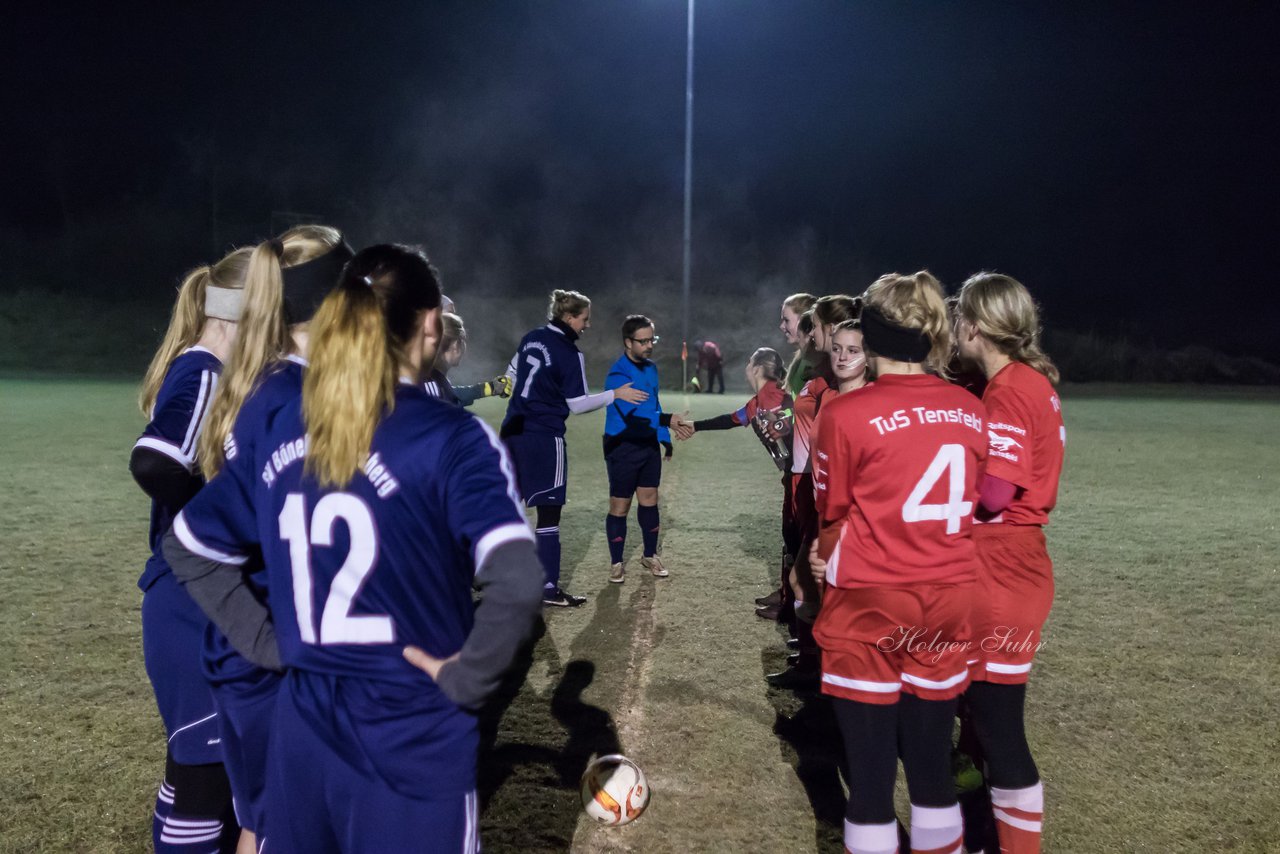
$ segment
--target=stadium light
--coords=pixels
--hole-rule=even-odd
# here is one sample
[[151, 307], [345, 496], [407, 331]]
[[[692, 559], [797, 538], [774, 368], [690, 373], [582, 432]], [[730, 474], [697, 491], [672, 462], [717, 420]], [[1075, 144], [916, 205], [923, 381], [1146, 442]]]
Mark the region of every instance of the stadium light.
[[687, 0], [686, 96], [685, 115], [686, 120], [684, 174], [682, 297], [682, 392], [688, 393], [688, 355], [691, 254], [691, 221], [693, 102], [694, 46], [694, 0]]

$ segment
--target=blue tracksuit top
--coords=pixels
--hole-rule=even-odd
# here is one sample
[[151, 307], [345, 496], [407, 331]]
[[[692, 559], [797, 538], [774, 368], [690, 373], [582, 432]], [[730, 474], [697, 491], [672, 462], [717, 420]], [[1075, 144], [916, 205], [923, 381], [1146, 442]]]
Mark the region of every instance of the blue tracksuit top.
[[659, 384], [657, 368], [654, 362], [647, 360], [639, 364], [632, 361], [624, 352], [611, 367], [605, 381], [605, 390], [616, 389], [630, 382], [634, 388], [647, 392], [650, 397], [642, 403], [635, 404], [617, 399], [606, 409], [605, 435], [630, 441], [645, 442], [670, 441], [668, 429], [661, 425], [662, 408], [659, 398]]

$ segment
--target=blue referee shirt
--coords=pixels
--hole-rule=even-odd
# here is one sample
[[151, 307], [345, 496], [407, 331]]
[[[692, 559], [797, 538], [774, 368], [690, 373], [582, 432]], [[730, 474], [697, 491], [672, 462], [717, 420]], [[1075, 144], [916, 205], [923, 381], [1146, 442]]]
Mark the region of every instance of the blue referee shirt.
[[605, 381], [605, 390], [616, 389], [630, 382], [635, 389], [646, 391], [650, 395], [644, 402], [636, 404], [616, 399], [606, 410], [605, 436], [641, 443], [669, 441], [669, 431], [661, 423], [662, 411], [659, 396], [659, 382], [656, 364], [649, 359], [637, 364], [624, 353], [611, 367]]

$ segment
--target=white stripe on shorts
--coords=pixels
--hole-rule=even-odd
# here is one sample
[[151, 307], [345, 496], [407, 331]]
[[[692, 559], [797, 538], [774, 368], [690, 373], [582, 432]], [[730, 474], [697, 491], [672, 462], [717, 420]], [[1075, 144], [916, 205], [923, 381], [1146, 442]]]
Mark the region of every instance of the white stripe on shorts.
[[822, 682], [840, 687], [872, 693], [893, 693], [899, 691], [901, 687], [901, 682], [877, 682], [847, 678], [828, 673], [822, 673]]

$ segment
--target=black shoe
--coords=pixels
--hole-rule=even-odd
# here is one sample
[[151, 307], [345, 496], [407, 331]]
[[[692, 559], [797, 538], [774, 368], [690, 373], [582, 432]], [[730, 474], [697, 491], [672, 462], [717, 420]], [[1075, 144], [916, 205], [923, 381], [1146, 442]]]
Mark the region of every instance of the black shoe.
[[771, 605], [769, 606], [762, 606], [755, 609], [756, 615], [763, 619], [771, 621], [777, 621], [781, 608], [777, 605]]
[[820, 675], [818, 671], [807, 667], [797, 666], [764, 677], [771, 687], [788, 690], [816, 692], [820, 689]]
[[762, 597], [755, 598], [755, 604], [762, 607], [767, 606], [778, 605], [781, 603], [782, 591], [778, 589], [767, 595]]
[[544, 590], [543, 602], [544, 606], [567, 607], [579, 607], [587, 601], [585, 597], [574, 596], [557, 587], [551, 591]]

